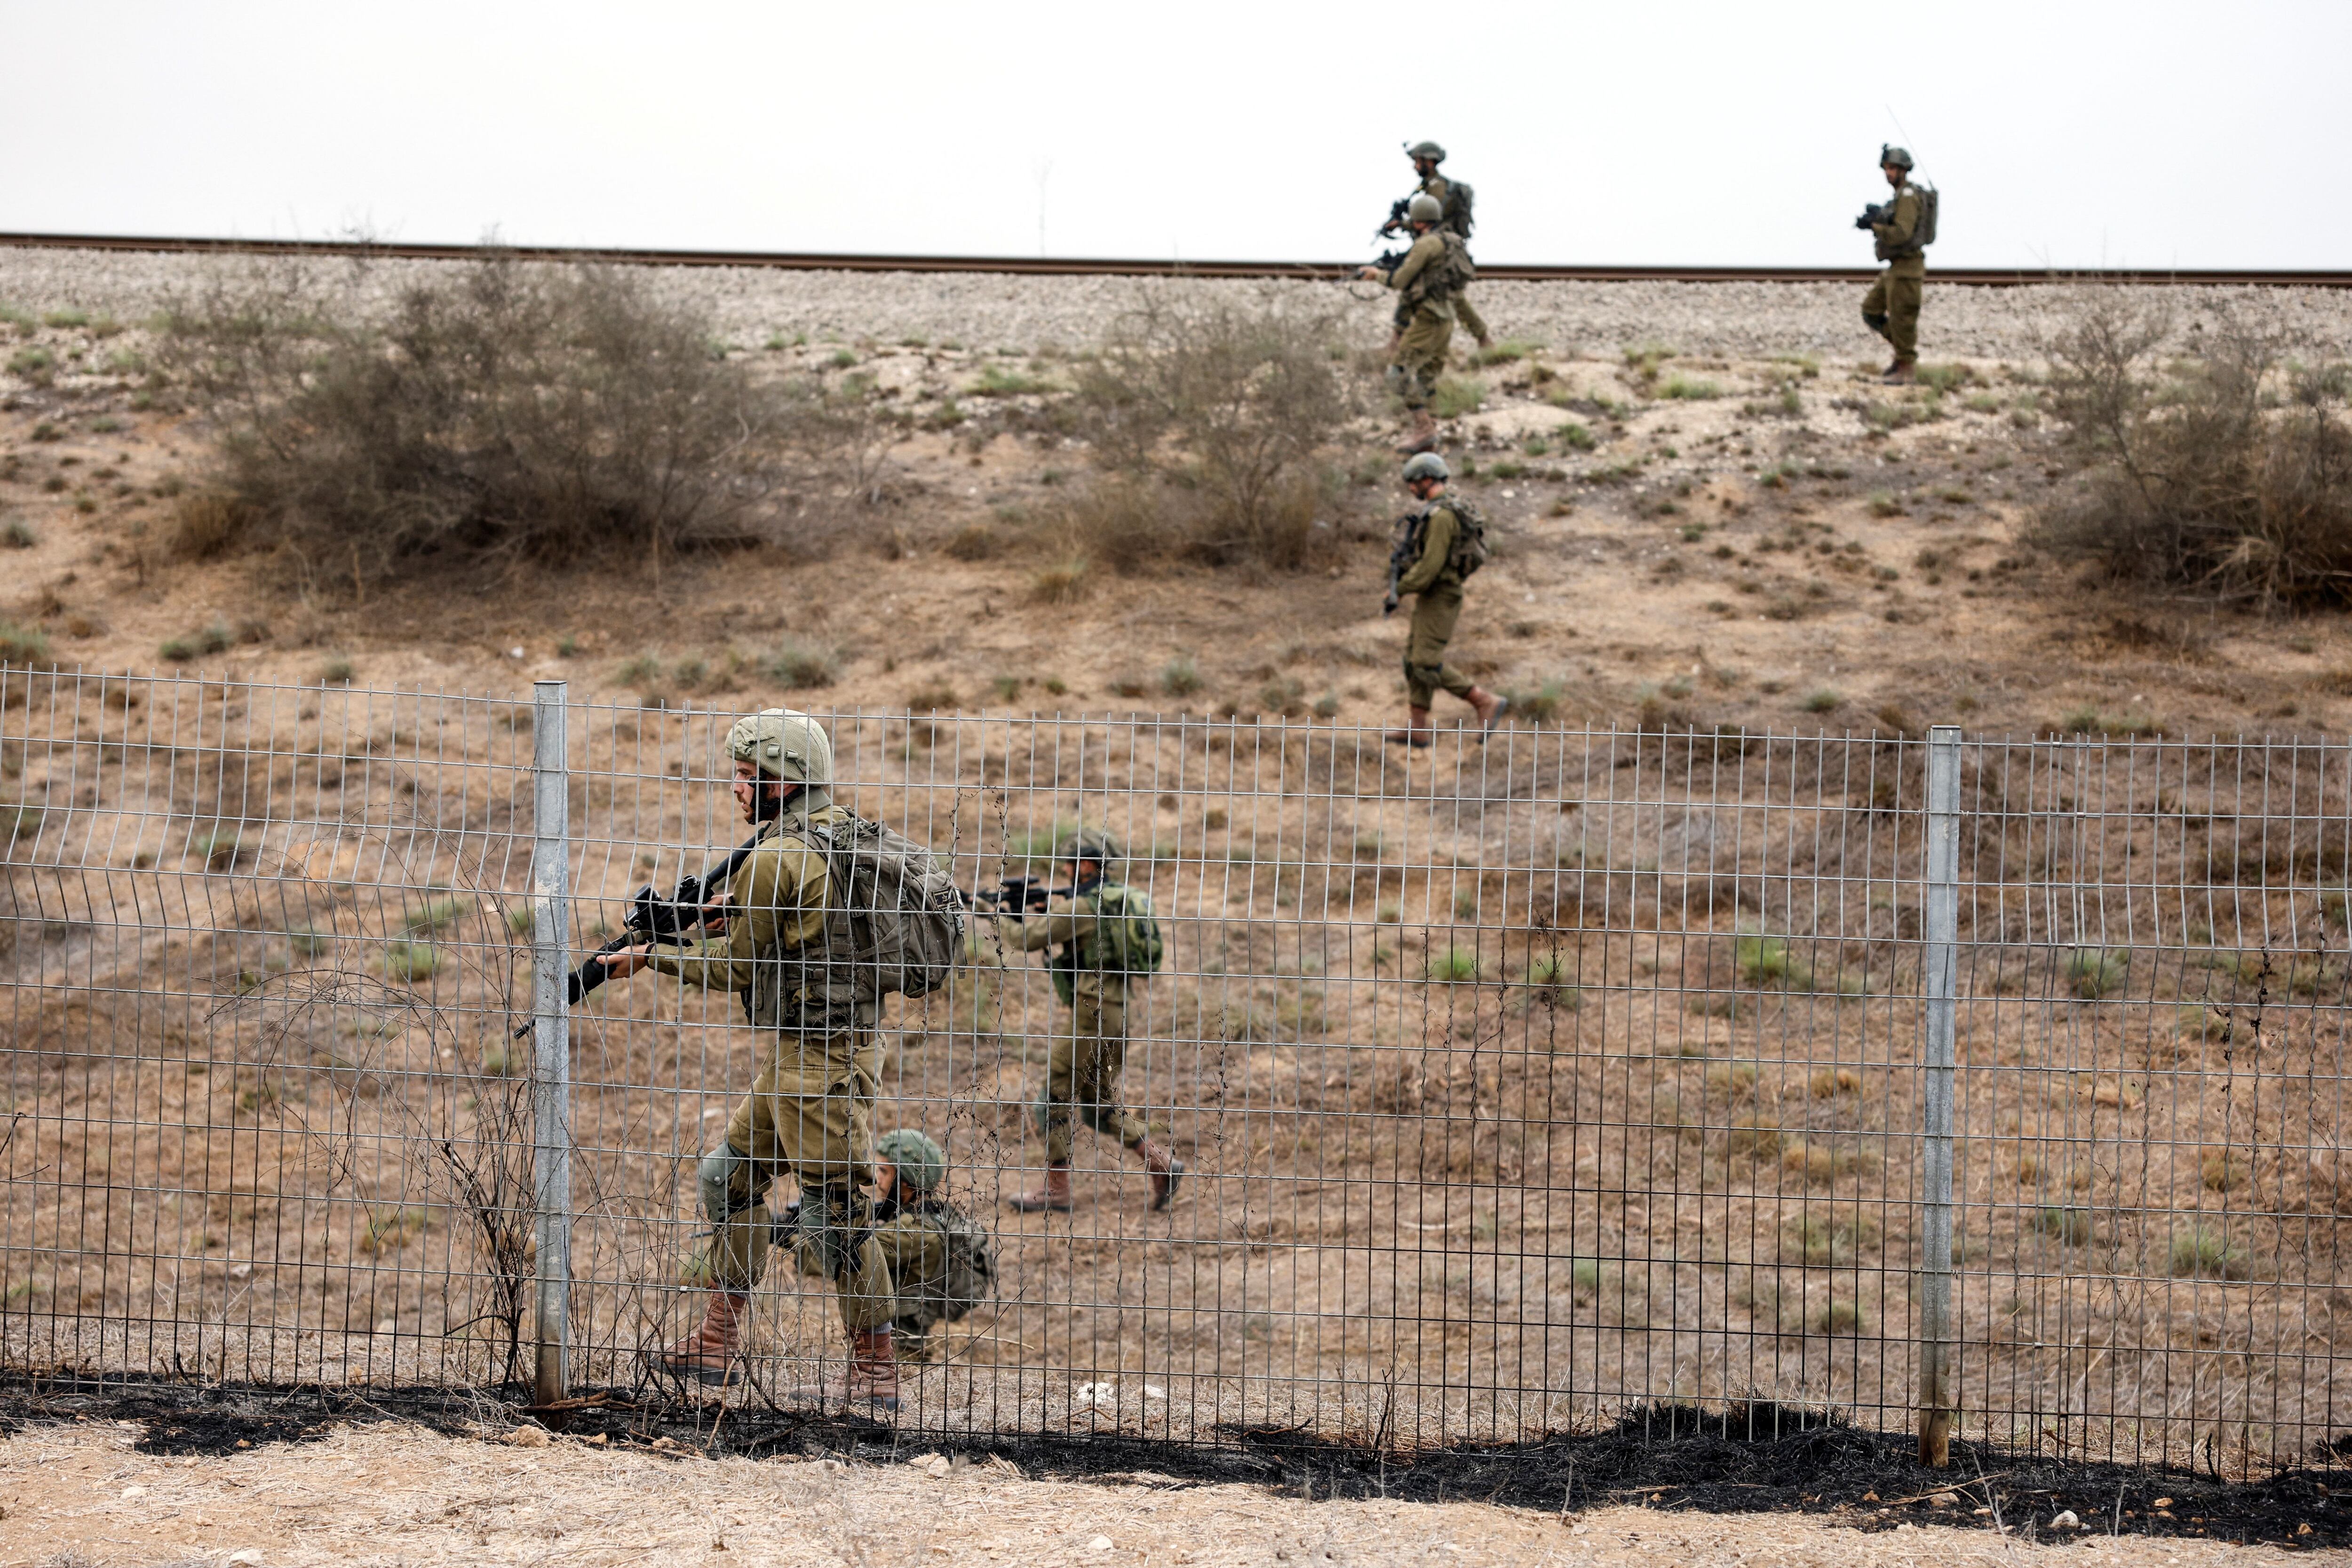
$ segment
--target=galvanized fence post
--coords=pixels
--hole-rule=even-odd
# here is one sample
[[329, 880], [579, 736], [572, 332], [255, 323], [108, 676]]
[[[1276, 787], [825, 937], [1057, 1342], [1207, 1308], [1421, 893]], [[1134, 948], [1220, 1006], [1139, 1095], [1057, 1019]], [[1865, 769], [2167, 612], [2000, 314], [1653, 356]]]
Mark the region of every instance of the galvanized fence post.
[[533, 735], [534, 843], [531, 868], [533, 984], [536, 1263], [534, 1404], [545, 1407], [565, 1397], [571, 1230], [571, 1126], [567, 986], [568, 963], [568, 774], [566, 740], [566, 681], [541, 680], [534, 684]]
[[1922, 1463], [1940, 1468], [1948, 1463], [1949, 1433], [1954, 1406], [1951, 1381], [1952, 1246], [1954, 1192], [1953, 1127], [1961, 731], [1958, 726], [1935, 726], [1928, 734], [1922, 986], [1924, 1002], [1921, 1269], [1918, 1283], [1919, 1457]]

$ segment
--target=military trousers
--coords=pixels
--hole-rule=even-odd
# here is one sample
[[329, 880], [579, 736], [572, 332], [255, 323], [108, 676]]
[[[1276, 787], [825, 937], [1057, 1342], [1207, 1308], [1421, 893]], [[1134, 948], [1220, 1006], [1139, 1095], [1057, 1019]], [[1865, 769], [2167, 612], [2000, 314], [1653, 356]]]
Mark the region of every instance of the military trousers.
[[766, 1061], [730, 1118], [724, 1142], [700, 1163], [698, 1180], [703, 1208], [713, 1227], [709, 1269], [714, 1285], [736, 1292], [749, 1291], [763, 1274], [773, 1226], [765, 1198], [772, 1184], [788, 1173], [795, 1178], [807, 1203], [824, 1204], [829, 1229], [821, 1254], [838, 1258], [838, 1267], [824, 1268], [834, 1279], [844, 1323], [854, 1332], [873, 1329], [891, 1320], [894, 1294], [885, 1252], [870, 1228], [870, 1200], [862, 1189], [871, 1178], [874, 1156], [869, 1115], [880, 1059], [880, 1043], [869, 1031], [853, 1031], [829, 1037], [776, 1033]]
[[1917, 327], [1924, 294], [1924, 260], [1907, 259], [1888, 264], [1867, 294], [1861, 309], [1867, 323], [1889, 340], [1898, 362], [1912, 363], [1917, 358]]
[[1463, 587], [1447, 583], [1416, 595], [1403, 664], [1410, 705], [1423, 710], [1431, 705], [1434, 691], [1440, 689], [1465, 700], [1475, 684], [1444, 661], [1444, 655], [1458, 623], [1464, 602]]
[[1392, 347], [1388, 378], [1408, 409], [1419, 409], [1427, 406], [1444, 365], [1454, 323], [1452, 308], [1422, 305], [1397, 337]]
[[1452, 298], [1457, 321], [1469, 331], [1475, 340], [1482, 344], [1488, 342], [1491, 335], [1487, 325], [1471, 303], [1465, 289], [1458, 289]]
[[1131, 1150], [1148, 1136], [1148, 1125], [1121, 1104], [1118, 1092], [1127, 1040], [1125, 997], [1079, 991], [1074, 998], [1067, 1032], [1057, 1034], [1050, 1047], [1042, 1116], [1048, 1163], [1067, 1163], [1072, 1157], [1075, 1122], [1082, 1119], [1089, 1128]]

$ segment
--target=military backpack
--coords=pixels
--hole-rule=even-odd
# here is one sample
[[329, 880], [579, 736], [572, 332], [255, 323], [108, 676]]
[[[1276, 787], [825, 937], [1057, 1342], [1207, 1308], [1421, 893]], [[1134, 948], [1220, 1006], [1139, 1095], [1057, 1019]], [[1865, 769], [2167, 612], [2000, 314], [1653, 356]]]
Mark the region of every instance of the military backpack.
[[893, 1320], [901, 1328], [921, 1332], [937, 1323], [959, 1321], [993, 1296], [995, 1273], [992, 1236], [986, 1228], [948, 1202], [934, 1199], [925, 1201], [910, 1212], [942, 1238], [945, 1263], [939, 1278], [900, 1285]]
[[1460, 180], [1449, 180], [1444, 203], [1444, 225], [1460, 235], [1466, 240], [1473, 229], [1473, 209], [1475, 194], [1470, 184]]
[[1396, 553], [1402, 563], [1401, 571], [1408, 571], [1420, 558], [1430, 516], [1440, 508], [1454, 514], [1457, 528], [1448, 554], [1448, 566], [1457, 578], [1465, 581], [1491, 559], [1491, 551], [1486, 540], [1484, 519], [1473, 502], [1450, 492], [1416, 513], [1408, 514], [1406, 536]]
[[826, 858], [831, 884], [822, 956], [812, 967], [822, 967], [822, 1000], [835, 1005], [846, 999], [870, 1003], [892, 994], [919, 998], [943, 986], [964, 944], [965, 910], [961, 894], [934, 854], [888, 826], [854, 816], [846, 822], [809, 825], [804, 836]]
[[1933, 244], [1937, 238], [1938, 206], [1938, 191], [1933, 184], [1913, 186], [1919, 195], [1920, 206], [1914, 234], [1914, 243], [1923, 247]]

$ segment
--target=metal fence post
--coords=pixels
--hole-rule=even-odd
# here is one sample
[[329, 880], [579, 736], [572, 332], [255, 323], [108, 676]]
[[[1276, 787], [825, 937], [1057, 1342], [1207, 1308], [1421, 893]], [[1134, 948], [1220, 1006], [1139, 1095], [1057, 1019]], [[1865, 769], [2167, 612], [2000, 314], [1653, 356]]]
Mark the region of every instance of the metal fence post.
[[1940, 1468], [1948, 1465], [1953, 1408], [1951, 1351], [1952, 1241], [1954, 1191], [1953, 1127], [1961, 731], [1958, 726], [1934, 726], [1927, 739], [1926, 874], [1922, 967], [1925, 1020], [1923, 1061], [1922, 1247], [1924, 1256], [1919, 1280], [1919, 1457], [1922, 1463]]
[[541, 680], [534, 684], [533, 737], [534, 843], [531, 865], [534, 1059], [536, 1264], [534, 1405], [545, 1407], [565, 1397], [571, 1230], [571, 1152], [568, 1012], [568, 776], [566, 738], [566, 681]]

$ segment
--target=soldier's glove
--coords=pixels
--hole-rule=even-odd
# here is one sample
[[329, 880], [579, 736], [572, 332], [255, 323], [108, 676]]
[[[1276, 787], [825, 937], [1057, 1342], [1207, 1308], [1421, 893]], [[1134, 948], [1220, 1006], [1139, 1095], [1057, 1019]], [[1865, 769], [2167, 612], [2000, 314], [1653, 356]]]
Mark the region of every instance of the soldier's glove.
[[1384, 597], [1382, 604], [1382, 614], [1384, 617], [1392, 616], [1399, 606], [1400, 601], [1396, 594], [1390, 594]]

